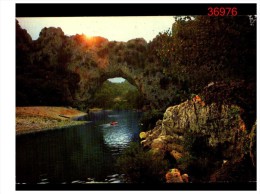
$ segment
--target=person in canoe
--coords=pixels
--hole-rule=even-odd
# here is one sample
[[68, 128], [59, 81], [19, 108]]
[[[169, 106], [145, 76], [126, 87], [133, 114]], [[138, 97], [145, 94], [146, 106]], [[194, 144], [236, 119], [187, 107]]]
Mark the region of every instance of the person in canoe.
[[110, 122], [110, 125], [114, 126], [118, 124], [119, 123], [115, 121], [111, 121], [113, 122]]

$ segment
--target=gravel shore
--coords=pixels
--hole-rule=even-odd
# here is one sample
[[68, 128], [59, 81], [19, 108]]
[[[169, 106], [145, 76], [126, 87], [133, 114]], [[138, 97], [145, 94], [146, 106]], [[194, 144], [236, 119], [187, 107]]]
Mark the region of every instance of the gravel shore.
[[73, 118], [77, 118], [82, 116], [86, 116], [87, 114], [83, 112], [79, 111], [75, 109], [62, 107], [17, 107], [16, 110], [16, 135], [18, 135], [38, 132], [43, 131], [60, 129], [65, 128], [70, 126], [81, 125], [82, 125], [88, 122], [89, 121], [77, 121], [73, 120]]

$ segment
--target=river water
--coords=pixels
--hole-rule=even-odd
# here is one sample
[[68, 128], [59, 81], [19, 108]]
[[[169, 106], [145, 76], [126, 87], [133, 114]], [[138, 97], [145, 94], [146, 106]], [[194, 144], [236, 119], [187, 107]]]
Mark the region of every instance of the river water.
[[[46, 184], [51, 183], [62, 184], [79, 183], [102, 182], [110, 182], [115, 183], [124, 182], [123, 175], [120, 175], [115, 165], [115, 161], [120, 155], [124, 149], [128, 147], [130, 143], [139, 141], [139, 133], [140, 131], [138, 122], [142, 113], [130, 111], [99, 111], [101, 112], [91, 113], [89, 118], [92, 122], [84, 125], [57, 130], [17, 136], [16, 139], [16, 184]], [[112, 126], [109, 124], [113, 121], [117, 121], [118, 125]]]

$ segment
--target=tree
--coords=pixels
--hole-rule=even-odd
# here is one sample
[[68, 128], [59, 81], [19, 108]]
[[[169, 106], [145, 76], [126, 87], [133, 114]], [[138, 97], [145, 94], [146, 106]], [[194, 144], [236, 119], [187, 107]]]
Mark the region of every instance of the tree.
[[193, 20], [185, 20], [182, 18], [177, 19], [176, 23], [173, 24], [172, 32], [174, 39], [175, 50], [174, 51], [174, 59], [172, 65], [172, 70], [182, 74], [182, 77], [188, 82], [188, 86], [194, 91], [198, 91], [210, 82], [213, 81], [238, 79], [255, 80], [256, 64], [256, 25], [254, 20], [250, 20], [249, 16], [227, 17], [218, 17], [198, 16]]
[[93, 100], [92, 106], [104, 108], [109, 109], [118, 109], [122, 110], [129, 109], [141, 108], [142, 106], [142, 101], [139, 93], [136, 87], [132, 85], [127, 81], [125, 81], [121, 83], [113, 83], [109, 81], [105, 81], [95, 94]]
[[148, 44], [148, 50], [149, 54], [147, 55], [152, 55], [156, 56], [157, 60], [158, 63], [159, 61], [159, 64], [165, 67], [168, 67], [171, 63], [174, 50], [174, 45], [172, 33], [169, 28], [167, 31], [161, 32], [153, 39], [153, 41]]

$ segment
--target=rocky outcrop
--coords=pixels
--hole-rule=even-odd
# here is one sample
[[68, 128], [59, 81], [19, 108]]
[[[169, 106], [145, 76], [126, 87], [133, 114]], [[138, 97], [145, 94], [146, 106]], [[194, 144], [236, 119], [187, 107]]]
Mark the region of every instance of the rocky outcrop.
[[79, 107], [83, 109], [91, 102], [93, 96], [98, 88], [109, 78], [118, 77], [122, 77], [126, 79], [132, 84], [137, 87], [144, 100], [144, 106], [150, 108], [159, 108], [166, 107], [170, 102], [170, 96], [174, 96], [176, 88], [166, 75], [167, 69], [157, 64], [156, 57], [147, 52], [152, 49], [149, 45], [142, 37], [124, 42], [109, 41], [105, 38], [101, 37], [89, 37], [83, 35], [66, 36], [61, 28], [57, 28], [51, 27], [42, 29], [39, 38], [33, 41], [27, 32], [21, 28], [17, 21], [17, 32], [16, 36], [17, 44], [16, 49], [18, 57], [17, 64], [17, 105], [22, 106], [29, 104], [42, 105], [67, 105]]
[[145, 146], [149, 146], [152, 148], [158, 148], [170, 151], [177, 156], [185, 153], [186, 148], [184, 147], [187, 140], [187, 136], [193, 135], [207, 138], [207, 146], [212, 147], [216, 147], [222, 144], [226, 144], [230, 145], [225, 150], [229, 150], [226, 154], [223, 150], [223, 157], [230, 158], [231, 156], [227, 153], [234, 154], [229, 152], [232, 150], [239, 154], [241, 153], [241, 149], [240, 145], [236, 145], [237, 142], [241, 142], [245, 138], [246, 132], [245, 124], [239, 115], [241, 110], [239, 107], [232, 105], [223, 105], [219, 107], [215, 104], [206, 105], [204, 106], [191, 100], [169, 108], [165, 111], [163, 120], [158, 122], [154, 130], [147, 132], [148, 137], [142, 142]]
[[[153, 130], [149, 131], [142, 135], [145, 139], [141, 141], [142, 145], [152, 150], [159, 150], [165, 153], [169, 152], [176, 161], [175, 165], [179, 168], [192, 171], [189, 166], [200, 168], [204, 168], [210, 170], [207, 175], [208, 176], [216, 170], [222, 167], [223, 160], [228, 161], [237, 161], [250, 152], [253, 158], [255, 158], [255, 148], [253, 144], [255, 136], [251, 135], [251, 141], [248, 135], [251, 130], [247, 130], [246, 126], [241, 116], [244, 110], [235, 105], [211, 103], [212, 104], [206, 104], [199, 96], [195, 96], [192, 100], [188, 100], [178, 105], [167, 108], [164, 114], [163, 120], [157, 122], [156, 126]], [[193, 172], [187, 172], [192, 176]], [[249, 147], [253, 148], [250, 151]]]

